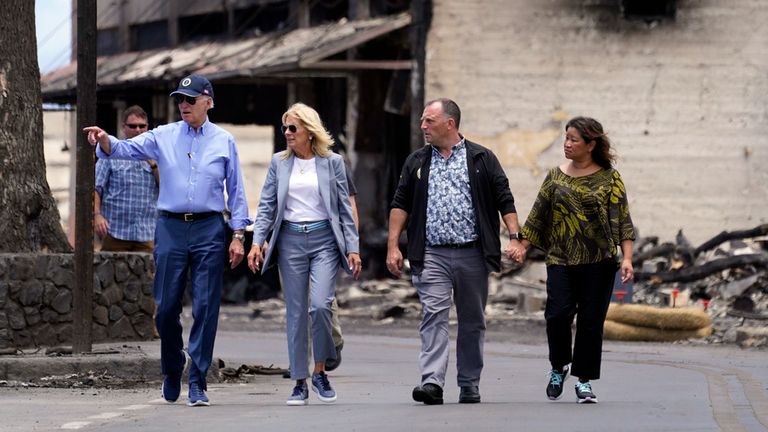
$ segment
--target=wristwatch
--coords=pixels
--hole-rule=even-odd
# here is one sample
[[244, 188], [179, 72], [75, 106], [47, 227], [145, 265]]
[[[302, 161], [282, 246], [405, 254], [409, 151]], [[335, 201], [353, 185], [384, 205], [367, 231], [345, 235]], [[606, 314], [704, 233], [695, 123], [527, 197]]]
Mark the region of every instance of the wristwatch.
[[235, 232], [232, 236], [233, 239], [236, 239], [242, 241], [240, 242], [244, 242], [245, 238], [244, 234], [236, 233]]
[[523, 239], [523, 236], [521, 232], [513, 232], [509, 234], [509, 239], [512, 240], [518, 240], [518, 241]]

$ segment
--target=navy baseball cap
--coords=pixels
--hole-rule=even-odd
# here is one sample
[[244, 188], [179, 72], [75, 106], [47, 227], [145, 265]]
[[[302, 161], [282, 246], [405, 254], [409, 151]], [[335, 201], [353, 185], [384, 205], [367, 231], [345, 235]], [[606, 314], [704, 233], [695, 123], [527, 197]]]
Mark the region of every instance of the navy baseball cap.
[[211, 83], [204, 77], [196, 75], [190, 75], [180, 80], [177, 90], [171, 93], [170, 95], [180, 94], [188, 96], [195, 97], [202, 95], [213, 97], [213, 91]]

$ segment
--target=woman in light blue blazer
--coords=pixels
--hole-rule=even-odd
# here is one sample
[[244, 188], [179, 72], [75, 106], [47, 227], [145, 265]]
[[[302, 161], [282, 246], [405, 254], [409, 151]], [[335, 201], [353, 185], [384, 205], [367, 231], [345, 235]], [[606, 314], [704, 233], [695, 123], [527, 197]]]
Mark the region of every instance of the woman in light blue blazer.
[[[325, 373], [325, 360], [336, 358], [331, 325], [331, 304], [335, 294], [335, 279], [340, 266], [357, 279], [361, 270], [358, 233], [356, 229], [350, 204], [345, 169], [342, 158], [330, 150], [333, 140], [324, 127], [317, 112], [306, 104], [298, 103], [291, 106], [282, 116], [282, 130], [287, 142], [287, 150], [273, 155], [263, 188], [254, 229], [253, 244], [248, 255], [248, 265], [253, 272], [267, 268], [271, 260], [276, 259], [282, 278], [286, 309], [288, 347], [291, 377], [297, 383], [287, 401], [287, 405], [306, 405], [308, 401], [308, 317], [312, 317], [312, 349], [315, 365], [311, 378], [312, 388], [322, 402], [334, 403], [337, 396]], [[269, 246], [266, 251], [261, 249], [270, 231]]]

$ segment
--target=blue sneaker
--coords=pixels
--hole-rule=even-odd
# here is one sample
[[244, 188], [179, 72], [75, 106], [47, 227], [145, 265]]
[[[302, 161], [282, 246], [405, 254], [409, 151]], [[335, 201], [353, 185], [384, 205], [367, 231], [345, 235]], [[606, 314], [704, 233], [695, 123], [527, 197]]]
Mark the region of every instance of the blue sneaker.
[[210, 404], [209, 399], [206, 395], [202, 387], [197, 383], [190, 383], [188, 396], [189, 400], [187, 405], [191, 407], [198, 406], [209, 406]]
[[165, 400], [169, 403], [173, 403], [177, 401], [180, 395], [181, 391], [181, 376], [164, 375], [162, 386], [162, 395]]
[[323, 402], [332, 403], [336, 401], [337, 397], [336, 393], [333, 389], [330, 383], [326, 374], [322, 371], [312, 376], [312, 387], [314, 392], [317, 393], [318, 398]]
[[289, 397], [286, 402], [287, 405], [297, 406], [300, 405], [308, 405], [308, 388], [306, 382], [303, 383], [294, 387], [292, 393]]

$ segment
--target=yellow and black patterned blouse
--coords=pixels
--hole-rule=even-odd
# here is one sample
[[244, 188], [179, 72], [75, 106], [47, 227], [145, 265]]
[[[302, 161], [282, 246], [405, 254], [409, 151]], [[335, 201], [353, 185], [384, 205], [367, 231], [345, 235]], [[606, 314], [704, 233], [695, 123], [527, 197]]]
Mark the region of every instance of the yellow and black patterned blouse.
[[618, 246], [623, 240], [636, 238], [631, 220], [625, 188], [619, 172], [614, 169], [602, 169], [592, 174], [579, 177], [570, 177], [555, 166], [548, 174], [543, 183], [530, 213], [522, 230], [523, 235], [532, 245], [546, 251], [546, 265], [574, 265], [594, 263], [607, 259], [616, 259]]

